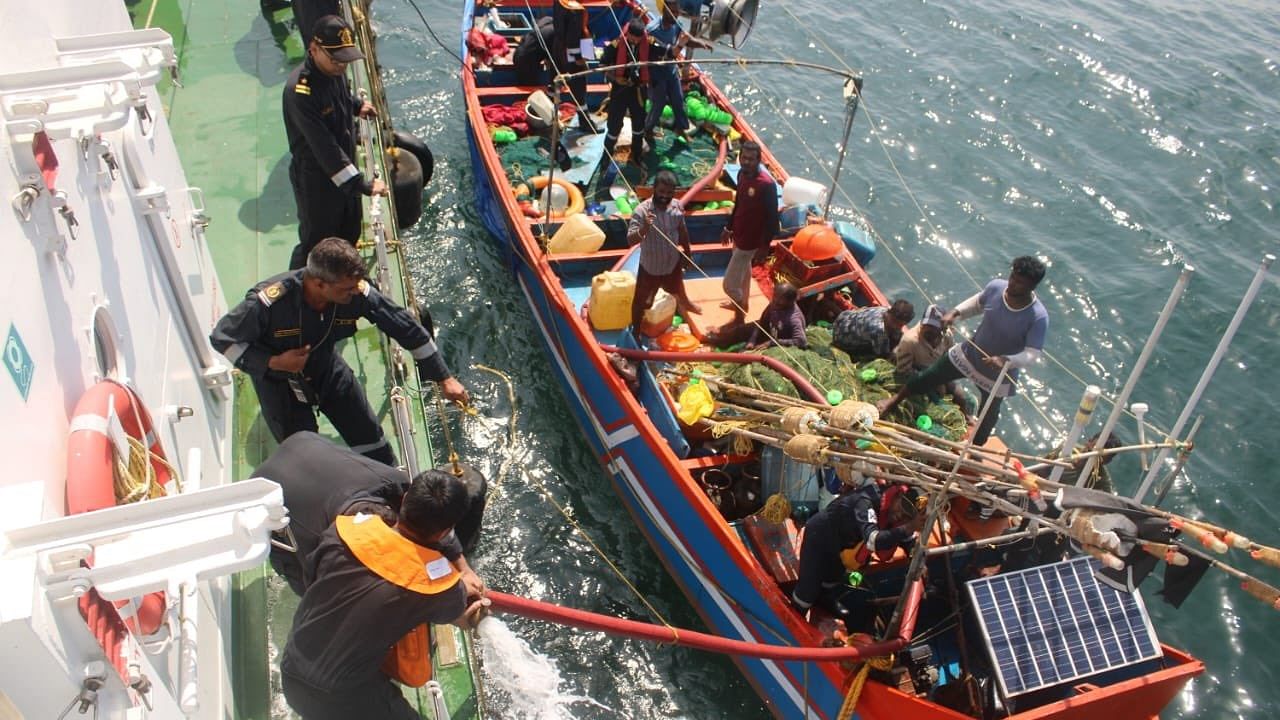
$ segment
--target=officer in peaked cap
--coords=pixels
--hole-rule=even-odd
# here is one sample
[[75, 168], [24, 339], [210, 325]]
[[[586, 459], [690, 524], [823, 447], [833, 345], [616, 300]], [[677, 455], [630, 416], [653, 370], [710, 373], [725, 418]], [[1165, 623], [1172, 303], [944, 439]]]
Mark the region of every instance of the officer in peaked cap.
[[218, 322], [210, 336], [212, 347], [249, 375], [258, 394], [263, 419], [278, 443], [298, 431], [317, 431], [316, 411], [323, 412], [353, 451], [392, 466], [397, 461], [359, 383], [334, 345], [355, 334], [358, 319], [366, 318], [411, 353], [421, 378], [438, 382], [445, 399], [465, 403], [470, 399], [466, 390], [450, 373], [430, 333], [406, 310], [390, 301], [365, 279], [365, 264], [356, 249], [339, 238], [326, 238], [311, 251], [305, 269], [284, 273], [259, 283], [246, 294], [245, 299]]
[[325, 15], [315, 22], [305, 62], [294, 70], [285, 86], [282, 103], [285, 129], [292, 157], [289, 172], [298, 212], [299, 242], [291, 257], [289, 269], [297, 269], [303, 266], [310, 251], [322, 238], [339, 237], [354, 244], [360, 236], [362, 221], [361, 195], [387, 194], [386, 185], [379, 179], [365, 178], [355, 165], [356, 116], [368, 118], [375, 116], [374, 106], [353, 96], [345, 75], [347, 64], [365, 57], [356, 46], [352, 29], [343, 19], [335, 15]]

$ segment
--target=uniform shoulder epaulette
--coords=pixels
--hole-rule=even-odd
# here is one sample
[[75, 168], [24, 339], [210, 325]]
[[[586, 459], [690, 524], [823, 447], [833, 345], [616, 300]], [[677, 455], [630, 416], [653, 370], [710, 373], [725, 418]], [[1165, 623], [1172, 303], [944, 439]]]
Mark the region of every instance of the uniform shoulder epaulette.
[[295, 93], [306, 95], [311, 95], [311, 89], [306, 75], [301, 75], [297, 81], [294, 88]]
[[262, 303], [264, 307], [269, 307], [287, 292], [287, 288], [283, 281], [277, 281], [268, 285], [257, 292], [258, 299]]

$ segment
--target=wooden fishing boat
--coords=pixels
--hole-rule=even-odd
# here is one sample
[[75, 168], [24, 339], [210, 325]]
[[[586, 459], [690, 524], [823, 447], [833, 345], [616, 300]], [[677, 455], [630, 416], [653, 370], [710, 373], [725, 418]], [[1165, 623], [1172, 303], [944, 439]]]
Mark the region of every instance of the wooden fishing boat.
[[[574, 129], [574, 108], [555, 108], [557, 117], [542, 137], [494, 132], [502, 117], [520, 123], [538, 86], [517, 86], [509, 58], [477, 56], [486, 32], [514, 46], [553, 10], [548, 0], [498, 0], [481, 4], [467, 0], [462, 14], [462, 80], [479, 215], [508, 257], [514, 278], [533, 310], [539, 332], [576, 419], [636, 523], [713, 634], [754, 643], [815, 648], [831, 643], [830, 616], [801, 613], [789, 599], [798, 548], [791, 519], [773, 525], [754, 515], [770, 486], [786, 485], [780, 474], [816, 472], [759, 443], [746, 452], [708, 436], [706, 423], [683, 424], [675, 412], [676, 398], [689, 379], [683, 363], [714, 357], [706, 354], [666, 355], [638, 345], [631, 333], [591, 311], [593, 281], [605, 271], [635, 272], [639, 254], [626, 243], [626, 193], [646, 194], [645, 174], [623, 166], [612, 181], [600, 136]], [[867, 570], [866, 587], [898, 614], [892, 629], [866, 648], [866, 657], [895, 657], [873, 673], [855, 700], [857, 715], [864, 718], [969, 717], [944, 703], [941, 691], [975, 669], [978, 658], [988, 656], [977, 631], [944, 620], [961, 610], [959, 601], [937, 601], [900, 554]], [[685, 321], [691, 332], [666, 331], [658, 345], [699, 344], [731, 315], [718, 308], [729, 250], [718, 242], [730, 210], [718, 205], [731, 197], [735, 167], [718, 152], [741, 139], [761, 141], [701, 68], [691, 67], [704, 103], [726, 113], [727, 123], [707, 123], [686, 148], [659, 141], [657, 158], [671, 160], [683, 152], [697, 153], [711, 170], [703, 184], [686, 174], [680, 178], [696, 268], [686, 273], [687, 288], [704, 313]], [[982, 685], [993, 700], [983, 706], [1019, 718], [1154, 717], [1202, 666], [1194, 657], [1159, 643], [1140, 660], [1111, 664], [1071, 682], [1048, 683], [1026, 694], [992, 681]], [[860, 665], [735, 656], [736, 663], [772, 713], [779, 717], [840, 717]], [[847, 245], [828, 261], [810, 262], [799, 258], [788, 240], [775, 240], [771, 262], [755, 283], [748, 317], [758, 317], [774, 279], [794, 281], [807, 308], [844, 290], [844, 301], [858, 307], [888, 304], [854, 252], [865, 248], [865, 231], [844, 227]], [[1008, 521], [975, 518], [961, 499], [930, 541], [940, 546], [984, 539], [1008, 528]], [[582, 0], [596, 44], [618, 35], [631, 7], [602, 0]], [[557, 234], [575, 211], [587, 215], [604, 240], [585, 252]], [[608, 93], [600, 62], [593, 59], [585, 105], [596, 107]], [[928, 562], [932, 578], [968, 563], [968, 554], [940, 554]], [[772, 473], [754, 493], [729, 497], [725, 477], [741, 482]], [[782, 187], [790, 176], [762, 142], [762, 165]], [[617, 370], [620, 355], [638, 359], [634, 387]], [[537, 189], [550, 185], [567, 190], [566, 212], [557, 216], [555, 194]], [[552, 163], [557, 145], [566, 146], [569, 162]], [[842, 78], [849, 87], [861, 88], [858, 78]], [[627, 153], [619, 142], [618, 165]]]

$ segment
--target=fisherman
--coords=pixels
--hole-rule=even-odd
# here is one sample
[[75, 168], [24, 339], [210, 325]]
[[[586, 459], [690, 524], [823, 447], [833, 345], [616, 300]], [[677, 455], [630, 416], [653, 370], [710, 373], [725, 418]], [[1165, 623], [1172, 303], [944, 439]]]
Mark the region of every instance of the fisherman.
[[377, 513], [340, 516], [323, 532], [308, 562], [312, 579], [300, 601], [281, 659], [282, 690], [289, 706], [305, 720], [414, 720], [418, 716], [382, 668], [390, 648], [425, 624], [451, 623], [472, 629], [486, 613], [489, 603], [478, 577], [470, 582], [447, 558], [430, 547], [447, 537], [469, 508], [466, 487], [460, 479], [440, 470], [427, 470], [414, 479], [405, 494], [393, 529]]
[[795, 286], [789, 283], [783, 282], [775, 285], [773, 297], [761, 318], [755, 324], [755, 328], [747, 344], [747, 350], [759, 350], [776, 345], [803, 349], [807, 349], [807, 341], [804, 315], [797, 303], [798, 292]]
[[[551, 49], [551, 59], [556, 74], [570, 74], [587, 70], [589, 59], [595, 59], [595, 50], [587, 22], [585, 9], [579, 0], [553, 0], [552, 7], [554, 34]], [[583, 75], [565, 80], [570, 96], [570, 100], [577, 108], [579, 127], [584, 132], [594, 133], [598, 132], [587, 111], [587, 75]]]
[[[678, 65], [659, 65], [650, 68], [650, 82], [648, 88], [648, 98], [650, 105], [644, 127], [644, 134], [651, 147], [655, 131], [661, 119], [664, 106], [670, 106], [673, 114], [673, 129], [685, 139], [690, 126], [685, 107]], [[691, 45], [695, 47], [710, 50], [714, 47], [705, 40], [694, 38], [682, 29], [678, 22], [679, 6], [673, 1], [661, 3], [661, 17], [648, 24], [647, 32], [656, 42], [660, 52], [653, 60], [677, 60], [685, 47]]]
[[[1103, 454], [1095, 462], [1091, 474], [1082, 487], [1114, 494], [1115, 490], [1106, 467], [1114, 458], [1115, 454]], [[1070, 485], [1076, 485], [1087, 461], [1087, 456], [1073, 459], [1072, 467], [1064, 470], [1059, 482]], [[1079, 452], [1088, 453], [1094, 451], [1101, 432], [1088, 439]], [[1120, 442], [1115, 435], [1109, 435], [1104, 446], [1105, 451], [1120, 447]], [[1052, 472], [1054, 466], [1050, 465], [1036, 470], [1038, 475], [1048, 478]], [[1058, 447], [1045, 457], [1051, 459], [1060, 458], [1062, 448]]]
[[[288, 532], [284, 539], [294, 547], [292, 551], [273, 545], [269, 556], [273, 569], [286, 580], [293, 591], [300, 597], [314, 578], [308, 574], [314, 567], [308, 563], [327, 528], [341, 515], [353, 516], [359, 513], [379, 515], [388, 526], [394, 526], [409, 480], [404, 471], [370, 459], [335, 444], [313, 432], [303, 431], [290, 435], [252, 474], [281, 484], [289, 514]], [[446, 556], [470, 586], [483, 587], [483, 583], [467, 563], [460, 538], [452, 532], [428, 547]], [[475, 498], [469, 498], [471, 507], [475, 507]]]
[[[617, 143], [626, 117], [630, 116], [632, 135], [630, 160], [633, 164], [640, 165], [645, 149], [642, 139], [652, 145], [651, 139], [644, 138], [645, 120], [644, 100], [645, 88], [650, 84], [650, 67], [646, 64], [640, 64], [627, 67], [617, 67], [609, 72], [610, 92], [608, 100], [606, 135], [604, 143], [606, 161], [610, 158]], [[645, 24], [640, 18], [634, 18], [627, 23], [625, 35], [606, 43], [603, 56], [608, 64], [621, 66], [632, 63], [648, 63], [659, 51], [654, 41], [645, 31]]]
[[884, 491], [876, 481], [868, 481], [858, 488], [837, 496], [830, 504], [806, 523], [799, 561], [799, 579], [792, 595], [793, 602], [804, 611], [821, 601], [837, 615], [847, 614], [847, 608], [839, 602], [839, 592], [847, 572], [859, 569], [870, 562], [872, 553], [890, 553], [899, 547], [910, 547], [917, 539], [925, 517], [918, 506], [922, 498], [901, 485]]
[[351, 27], [337, 15], [326, 15], [316, 20], [304, 63], [294, 70], [285, 85], [282, 104], [285, 129], [292, 158], [289, 173], [297, 207], [299, 243], [291, 255], [289, 270], [302, 268], [312, 247], [325, 237], [339, 237], [353, 244], [360, 238], [362, 220], [361, 195], [386, 195], [387, 187], [381, 179], [364, 177], [354, 164], [356, 131], [355, 117], [372, 118], [377, 114], [372, 104], [353, 96], [345, 75], [347, 64], [365, 57], [356, 47]]
[[914, 305], [905, 299], [897, 299], [888, 307], [879, 306], [842, 311], [836, 318], [832, 326], [832, 346], [845, 352], [856, 361], [872, 359], [888, 359], [892, 357], [895, 349], [903, 337], [903, 328], [914, 319]]
[[734, 324], [745, 323], [752, 281], [751, 268], [754, 263], [763, 261], [770, 251], [770, 244], [779, 229], [778, 197], [776, 181], [761, 167], [761, 148], [755, 141], [744, 141], [739, 150], [739, 169], [734, 204], [721, 237], [722, 244], [733, 244], [733, 251], [723, 278], [723, 289], [729, 300], [721, 306], [734, 312]]
[[554, 19], [548, 15], [538, 19], [534, 29], [524, 35], [513, 53], [512, 60], [514, 69], [516, 84], [524, 86], [541, 86], [546, 84], [545, 72], [551, 60], [550, 52], [555, 40], [555, 30]]
[[633, 245], [640, 244], [640, 258], [632, 310], [632, 331], [639, 341], [641, 321], [645, 312], [649, 309], [659, 288], [663, 289], [676, 298], [681, 313], [700, 314], [702, 309], [688, 298], [683, 278], [684, 270], [691, 263], [692, 251], [682, 207], [674, 197], [677, 181], [676, 176], [670, 170], [661, 170], [655, 177], [652, 196], [636, 206], [628, 225], [628, 244]]
[[[972, 437], [975, 445], [984, 445], [998, 420], [1001, 399], [1014, 393], [1019, 370], [1040, 358], [1047, 334], [1049, 320], [1047, 311], [1034, 292], [1046, 273], [1045, 264], [1033, 256], [1023, 256], [1013, 259], [1008, 279], [992, 279], [981, 292], [969, 298], [943, 316], [944, 327], [950, 327], [954, 322], [981, 314], [984, 318], [972, 338], [954, 346], [940, 359], [901, 387], [896, 395], [877, 404], [882, 417], [907, 397], [965, 376], [979, 386], [982, 394], [979, 407], [985, 407], [989, 396], [994, 392], [990, 408]], [[999, 389], [994, 387], [999, 372], [1007, 365], [1009, 369], [1005, 381]]]
[[[920, 323], [903, 331], [901, 339], [894, 348], [895, 371], [899, 378], [905, 380], [926, 369], [944, 355], [954, 343], [949, 329], [943, 327], [942, 319], [946, 312], [944, 308], [932, 304], [926, 308]], [[940, 395], [950, 395], [959, 409], [966, 414], [971, 413], [970, 403], [966, 393], [954, 381], [933, 389]]]
[[317, 431], [315, 409], [323, 412], [353, 451], [393, 466], [396, 458], [358, 382], [334, 345], [355, 334], [357, 320], [363, 316], [411, 352], [421, 377], [440, 383], [444, 398], [465, 404], [469, 393], [450, 373], [430, 333], [407, 311], [393, 303], [365, 280], [365, 263], [354, 247], [338, 237], [322, 240], [309, 254], [306, 268], [276, 275], [254, 286], [242, 301], [218, 322], [210, 337], [212, 346], [250, 376], [259, 399], [263, 418], [278, 443], [301, 430]]

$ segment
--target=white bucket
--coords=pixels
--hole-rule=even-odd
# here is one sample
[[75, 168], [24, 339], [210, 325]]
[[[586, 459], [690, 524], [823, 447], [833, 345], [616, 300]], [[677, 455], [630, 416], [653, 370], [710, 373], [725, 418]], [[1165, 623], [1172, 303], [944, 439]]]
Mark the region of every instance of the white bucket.
[[535, 130], [543, 130], [549, 128], [557, 118], [555, 106], [550, 97], [542, 90], [538, 90], [528, 96], [525, 110], [531, 127]]
[[788, 206], [810, 204], [821, 206], [825, 204], [827, 196], [827, 187], [823, 184], [791, 175], [784, 184], [782, 192], [782, 204]]

